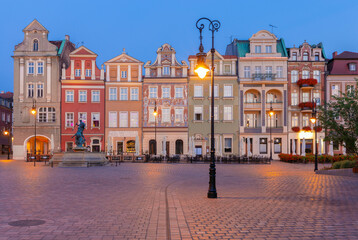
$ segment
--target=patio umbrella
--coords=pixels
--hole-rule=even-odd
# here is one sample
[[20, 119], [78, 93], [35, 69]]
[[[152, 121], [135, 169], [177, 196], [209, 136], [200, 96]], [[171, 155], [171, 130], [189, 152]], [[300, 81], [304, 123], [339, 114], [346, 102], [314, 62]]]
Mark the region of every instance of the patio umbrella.
[[222, 149], [223, 151], [222, 147], [223, 149], [222, 142], [222, 137], [220, 134], [219, 141], [219, 155], [222, 156], [223, 154], [223, 152]]
[[306, 156], [305, 150], [306, 148], [305, 138], [303, 138], [302, 143], [301, 157], [302, 156]]
[[322, 145], [321, 147], [322, 143], [322, 139], [320, 137], [318, 140], [318, 154], [321, 155]]
[[345, 155], [346, 155], [346, 147], [344, 146], [342, 146], [343, 150], [342, 148], [342, 154]]
[[110, 142], [110, 136], [108, 136], [107, 141], [107, 155], [110, 155], [110, 149], [111, 151], [110, 147], [111, 143]]
[[244, 138], [241, 138], [240, 149], [240, 154], [241, 156], [244, 155]]
[[329, 150], [329, 155], [333, 156], [334, 155], [333, 148], [333, 141], [330, 141]]
[[292, 153], [295, 154], [296, 154], [296, 148], [295, 139], [292, 139]]
[[194, 136], [192, 136], [192, 154], [191, 152], [192, 156], [196, 156], [195, 147], [195, 143]]
[[135, 142], [136, 156], [138, 156], [140, 151], [139, 150], [140, 146], [139, 145], [139, 138], [137, 134]]
[[188, 148], [188, 154], [191, 155], [192, 155], [192, 139], [193, 138], [189, 137]]
[[166, 153], [166, 136], [164, 136], [162, 147], [162, 153], [165, 157]]
[[251, 154], [251, 150], [250, 152], [251, 146], [250, 140], [248, 137], [247, 142], [247, 152], [248, 158]]
[[51, 135], [51, 154], [55, 153], [54, 152], [54, 137], [52, 133]]

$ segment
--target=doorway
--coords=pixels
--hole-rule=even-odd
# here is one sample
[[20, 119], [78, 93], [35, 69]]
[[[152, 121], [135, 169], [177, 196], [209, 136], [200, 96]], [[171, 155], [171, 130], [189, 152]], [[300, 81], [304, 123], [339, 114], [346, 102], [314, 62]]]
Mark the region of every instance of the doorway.
[[123, 142], [117, 142], [117, 155], [120, 154], [124, 153], [123, 152]]

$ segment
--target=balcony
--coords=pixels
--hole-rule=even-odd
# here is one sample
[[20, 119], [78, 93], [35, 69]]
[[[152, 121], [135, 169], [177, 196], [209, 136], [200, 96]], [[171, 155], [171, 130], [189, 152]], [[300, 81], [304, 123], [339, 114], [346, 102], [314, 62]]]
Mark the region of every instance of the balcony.
[[275, 109], [279, 109], [283, 108], [283, 102], [281, 101], [276, 101], [276, 102], [266, 102], [266, 109], [270, 109], [271, 105], [271, 103], [272, 103], [272, 108]]
[[256, 73], [252, 74], [252, 79], [256, 81], [271, 81], [275, 80], [276, 74], [270, 73]]
[[260, 110], [261, 108], [261, 102], [259, 101], [260, 102], [245, 101], [244, 104], [244, 109], [256, 109]]
[[262, 131], [261, 132], [262, 128], [260, 127], [245, 127], [244, 129], [244, 133], [261, 133]]
[[270, 129], [271, 129], [271, 133], [283, 133], [283, 127], [271, 127], [273, 128], [267, 127], [266, 129], [266, 133], [270, 133]]
[[297, 85], [303, 90], [304, 89], [310, 89], [315, 88], [313, 87], [317, 84], [317, 80], [315, 79], [301, 79], [297, 81]]
[[301, 112], [311, 112], [316, 105], [316, 103], [310, 102], [302, 102], [297, 105], [301, 108]]

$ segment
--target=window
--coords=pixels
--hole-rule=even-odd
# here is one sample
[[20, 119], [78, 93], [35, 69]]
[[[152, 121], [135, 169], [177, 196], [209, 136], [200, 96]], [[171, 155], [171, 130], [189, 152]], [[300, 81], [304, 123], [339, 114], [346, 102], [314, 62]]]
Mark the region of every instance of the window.
[[233, 107], [231, 106], [224, 106], [224, 119], [222, 120], [227, 121], [232, 121], [233, 119], [233, 115], [232, 110], [233, 112]]
[[292, 59], [293, 61], [297, 61], [297, 54], [295, 51], [292, 55]]
[[260, 138], [260, 143], [259, 148], [260, 154], [267, 154], [267, 138]]
[[130, 127], [138, 127], [138, 125], [139, 113], [137, 112], [130, 112]]
[[292, 126], [290, 127], [295, 127], [299, 126], [298, 117], [296, 114], [293, 116], [292, 115], [291, 124]]
[[55, 112], [55, 108], [51, 107], [40, 107], [39, 110], [38, 118], [38, 122], [54, 122], [56, 121], [55, 116], [56, 118]]
[[224, 72], [227, 73], [231, 73], [231, 65], [224, 65]]
[[157, 98], [157, 87], [150, 87], [149, 90], [149, 98], [153, 99], [156, 98]]
[[346, 93], [351, 94], [352, 93], [354, 89], [354, 85], [346, 85]]
[[81, 119], [86, 125], [87, 123], [87, 113], [85, 112], [79, 112], [78, 115], [78, 123]]
[[65, 102], [74, 102], [74, 91], [72, 90], [66, 90], [65, 93]]
[[127, 71], [121, 71], [121, 78], [127, 78]]
[[183, 140], [178, 139], [177, 141], [176, 139], [175, 146], [175, 154], [183, 154]]
[[278, 99], [277, 95], [274, 93], [267, 93], [267, 103], [271, 103], [271, 102], [275, 103], [279, 102]]
[[250, 78], [251, 76], [250, 70], [250, 66], [245, 66], [244, 69], [244, 78]]
[[303, 92], [302, 95], [302, 102], [310, 102], [309, 92]]
[[315, 53], [315, 61], [319, 61], [319, 53]]
[[128, 112], [120, 112], [120, 120], [119, 127], [128, 127]]
[[128, 100], [128, 88], [120, 88], [120, 100], [124, 101]]
[[260, 99], [258, 99], [257, 95], [253, 93], [248, 93], [244, 96], [246, 97], [246, 102], [244, 103], [256, 103], [260, 102]]
[[246, 120], [246, 127], [250, 128], [254, 128], [258, 127], [257, 116], [257, 114], [246, 114], [245, 118]]
[[[214, 96], [215, 98], [219, 97], [219, 87], [216, 83], [214, 86]], [[212, 93], [211, 84], [209, 87], [209, 95], [211, 98], [211, 91]]]
[[44, 67], [44, 63], [42, 61], [38, 61], [37, 64], [37, 74], [43, 74]]
[[93, 90], [92, 93], [92, 102], [100, 102], [100, 91], [98, 90]]
[[313, 97], [317, 105], [320, 105], [320, 93], [318, 92], [314, 92], [313, 95]]
[[261, 46], [255, 46], [255, 53], [261, 53]]
[[42, 98], [43, 96], [43, 84], [42, 83], [38, 83], [37, 86], [37, 96], [38, 98]]
[[233, 85], [224, 85], [224, 97], [233, 97]]
[[298, 105], [298, 93], [291, 93], [291, 105], [296, 106]]
[[148, 110], [148, 114], [149, 114], [148, 118], [148, 122], [152, 122], [156, 121], [156, 117], [153, 115], [154, 109], [154, 107], [149, 107]]
[[163, 69], [163, 75], [170, 75], [170, 67], [168, 66], [164, 66]]
[[6, 119], [7, 123], [9, 123], [11, 122], [11, 115], [9, 113], [7, 116], [7, 121]]
[[202, 121], [203, 119], [203, 107], [201, 106], [194, 106], [194, 120], [197, 121]]
[[32, 84], [28, 84], [28, 96], [29, 98], [33, 98], [34, 96], [34, 84], [30, 83]]
[[255, 75], [255, 80], [261, 80], [260, 73], [261, 75], [261, 66], [255, 66], [255, 73], [256, 77]]
[[162, 111], [162, 122], [163, 122], [167, 123], [170, 122], [170, 108], [163, 108]]
[[183, 87], [176, 87], [175, 90], [175, 98], [183, 98]]
[[293, 70], [292, 72], [291, 70], [291, 81], [292, 83], [296, 83], [298, 80], [298, 71], [297, 70]]
[[334, 96], [339, 96], [339, 85], [335, 85], [335, 84], [331, 86], [332, 91], [331, 89], [331, 95]]
[[116, 101], [117, 99], [117, 88], [109, 88], [109, 100], [112, 101]]
[[65, 122], [66, 126], [67, 127], [71, 128], [74, 127], [74, 113], [66, 113], [66, 118]]
[[282, 78], [283, 76], [283, 67], [281, 66], [277, 66], [276, 68], [276, 72], [277, 78]]
[[86, 77], [91, 77], [91, 69], [86, 69]]
[[349, 66], [349, 71], [356, 71], [356, 63], [350, 63], [348, 64]]
[[[219, 119], [219, 117], [218, 106], [214, 106], [214, 121], [218, 121]], [[211, 120], [211, 105], [209, 108], [209, 120]]]
[[162, 90], [162, 98], [170, 98], [170, 87], [163, 87]]
[[303, 61], [308, 61], [308, 52], [304, 52], [303, 55]]
[[87, 102], [87, 91], [85, 90], [80, 90], [79, 93], [79, 102]]
[[117, 126], [117, 112], [109, 112], [109, 127], [111, 127], [116, 128]]
[[81, 69], [75, 69], [75, 75], [76, 77], [80, 77], [81, 75]]
[[28, 74], [34, 74], [34, 67], [35, 69], [34, 64], [35, 66], [34, 62], [30, 61], [32, 62], [28, 62]]
[[203, 97], [203, 86], [201, 85], [194, 85], [194, 97]]
[[184, 109], [182, 108], [175, 108], [175, 122], [183, 122], [183, 117]]
[[92, 127], [96, 127], [99, 128], [100, 126], [100, 113], [92, 113]]
[[272, 46], [271, 45], [267, 45], [266, 48], [266, 53], [272, 53]]
[[279, 115], [275, 114], [271, 117], [267, 112], [266, 119], [266, 123], [268, 127], [272, 127], [273, 128], [278, 127], [278, 116]]
[[6, 115], [3, 111], [2, 116], [2, 120], [4, 123], [6, 119]]
[[232, 138], [224, 138], [224, 152], [227, 153], [231, 153], [232, 151]]
[[265, 71], [266, 69], [266, 75], [267, 73], [266, 77], [266, 80], [272, 80], [272, 66], [266, 66]]
[[302, 79], [308, 79], [310, 76], [310, 72], [306, 70], [305, 70], [303, 71], [302, 72]]
[[33, 42], [33, 51], [38, 51], [38, 41], [36, 38]]
[[313, 78], [317, 80], [317, 82], [320, 82], [320, 71], [316, 70], [314, 70], [313, 73]]
[[282, 147], [281, 140], [282, 142], [281, 138], [274, 138], [274, 153], [281, 153], [281, 149]]
[[131, 100], [135, 101], [139, 100], [139, 89], [137, 88], [131, 88]]
[[302, 118], [302, 125], [303, 127], [308, 126], [309, 126], [309, 117], [306, 113]]

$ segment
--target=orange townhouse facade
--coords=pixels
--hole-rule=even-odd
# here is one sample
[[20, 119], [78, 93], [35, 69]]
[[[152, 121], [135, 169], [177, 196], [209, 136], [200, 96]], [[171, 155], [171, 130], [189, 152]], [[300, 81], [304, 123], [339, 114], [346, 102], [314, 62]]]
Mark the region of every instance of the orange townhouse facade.
[[142, 130], [142, 72], [143, 62], [140, 61], [128, 55], [123, 48], [123, 53], [105, 62], [106, 70], [106, 80], [105, 84], [106, 88], [106, 99], [105, 103], [106, 119], [106, 127], [105, 131], [106, 135], [106, 148], [107, 154], [113, 154], [117, 155], [125, 153], [134, 154], [138, 156], [142, 154]]
[[76, 124], [82, 121], [87, 125], [84, 133], [87, 148], [92, 152], [104, 152], [104, 126], [105, 122], [104, 107], [104, 101], [105, 97], [104, 88], [104, 70], [97, 67], [96, 62], [97, 54], [82, 46], [70, 53], [70, 65], [66, 70], [64, 64], [62, 68], [61, 91], [61, 150], [67, 152], [71, 151], [75, 146], [75, 139], [73, 136], [77, 130]]

